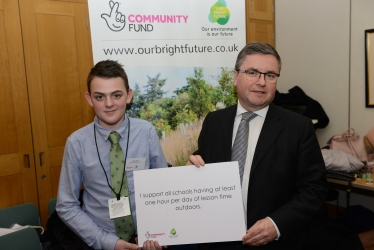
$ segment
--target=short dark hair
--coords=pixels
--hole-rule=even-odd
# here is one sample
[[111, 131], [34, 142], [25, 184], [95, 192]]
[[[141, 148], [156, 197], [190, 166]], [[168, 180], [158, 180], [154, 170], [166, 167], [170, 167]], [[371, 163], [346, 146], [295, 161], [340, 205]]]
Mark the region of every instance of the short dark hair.
[[128, 78], [122, 64], [118, 63], [117, 61], [109, 60], [104, 60], [99, 62], [90, 70], [90, 71], [87, 78], [87, 84], [88, 92], [91, 93], [90, 86], [92, 81], [94, 77], [107, 78], [114, 78], [119, 77], [123, 79], [125, 87], [127, 92], [129, 91], [129, 87]]
[[272, 55], [277, 58], [279, 68], [279, 72], [280, 74], [281, 66], [281, 59], [277, 51], [269, 44], [261, 42], [253, 42], [246, 44], [246, 46], [239, 52], [235, 65], [235, 70], [240, 70], [240, 68], [243, 62], [247, 55], [255, 54]]

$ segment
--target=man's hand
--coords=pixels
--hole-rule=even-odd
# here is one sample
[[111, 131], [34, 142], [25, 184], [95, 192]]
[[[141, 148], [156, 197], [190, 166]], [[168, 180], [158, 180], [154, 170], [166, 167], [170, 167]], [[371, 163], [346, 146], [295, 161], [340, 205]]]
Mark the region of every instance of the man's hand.
[[243, 244], [254, 246], [258, 246], [265, 245], [270, 242], [274, 241], [278, 236], [275, 227], [273, 223], [269, 218], [265, 218], [256, 222], [252, 227], [247, 230], [246, 235], [242, 238]]
[[136, 250], [140, 248], [135, 244], [130, 243], [120, 239], [116, 242], [114, 250]]
[[186, 166], [190, 165], [194, 165], [198, 168], [205, 165], [205, 163], [203, 159], [200, 155], [190, 155], [189, 159], [188, 157], [188, 163], [187, 161]]
[[201, 156], [199, 155], [190, 155], [188, 162], [187, 161], [186, 165], [194, 165], [198, 168], [205, 165], [205, 163]]

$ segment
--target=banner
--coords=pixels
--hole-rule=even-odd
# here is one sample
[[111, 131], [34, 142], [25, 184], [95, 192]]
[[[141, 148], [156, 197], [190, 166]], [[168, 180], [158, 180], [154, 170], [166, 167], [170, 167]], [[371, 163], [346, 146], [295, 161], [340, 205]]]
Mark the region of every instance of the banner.
[[245, 45], [245, 11], [244, 0], [228, 0], [212, 1], [191, 0], [185, 1], [173, 0], [89, 0], [89, 11], [94, 62], [109, 59], [119, 60], [123, 65], [140, 66], [159, 66], [219, 67], [233, 67], [239, 50]]
[[237, 99], [235, 89], [233, 85], [233, 70], [238, 53], [245, 46], [245, 0], [190, 0], [186, 1], [176, 0], [88, 0], [94, 63], [108, 59], [116, 60], [123, 64], [129, 80], [130, 87], [133, 91], [133, 97], [131, 105], [125, 112], [131, 117], [147, 120], [153, 124], [158, 133], [167, 161], [174, 166], [180, 166], [186, 163], [189, 155], [197, 148], [197, 140], [203, 119], [210, 111], [227, 107], [236, 103]]

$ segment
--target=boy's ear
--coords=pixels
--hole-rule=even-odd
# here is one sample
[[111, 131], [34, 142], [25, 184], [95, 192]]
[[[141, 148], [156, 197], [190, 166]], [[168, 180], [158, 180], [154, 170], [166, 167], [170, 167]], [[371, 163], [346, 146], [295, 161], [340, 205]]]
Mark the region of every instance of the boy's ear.
[[93, 105], [90, 93], [89, 92], [85, 92], [85, 97], [88, 103], [92, 106], [93, 106]]
[[127, 98], [126, 103], [129, 104], [131, 102], [133, 93], [131, 88], [130, 87], [127, 94]]

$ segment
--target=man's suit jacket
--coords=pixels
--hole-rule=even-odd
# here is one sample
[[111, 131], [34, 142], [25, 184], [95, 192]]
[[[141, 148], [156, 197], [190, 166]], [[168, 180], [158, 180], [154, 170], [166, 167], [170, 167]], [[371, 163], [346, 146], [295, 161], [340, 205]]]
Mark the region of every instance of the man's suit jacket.
[[[327, 184], [323, 159], [311, 120], [298, 114], [274, 105], [270, 104], [255, 150], [251, 170], [248, 190], [247, 213], [247, 227], [249, 228], [257, 221], [268, 216], [276, 223], [281, 235], [280, 240], [267, 244], [266, 249], [289, 249], [283, 247], [300, 244], [305, 235], [309, 222], [316, 216], [323, 206], [325, 196], [327, 192]], [[237, 106], [235, 105], [228, 108], [210, 113], [206, 116], [198, 141], [198, 150], [193, 154], [200, 155], [206, 163], [226, 162], [231, 160], [232, 135]]]

